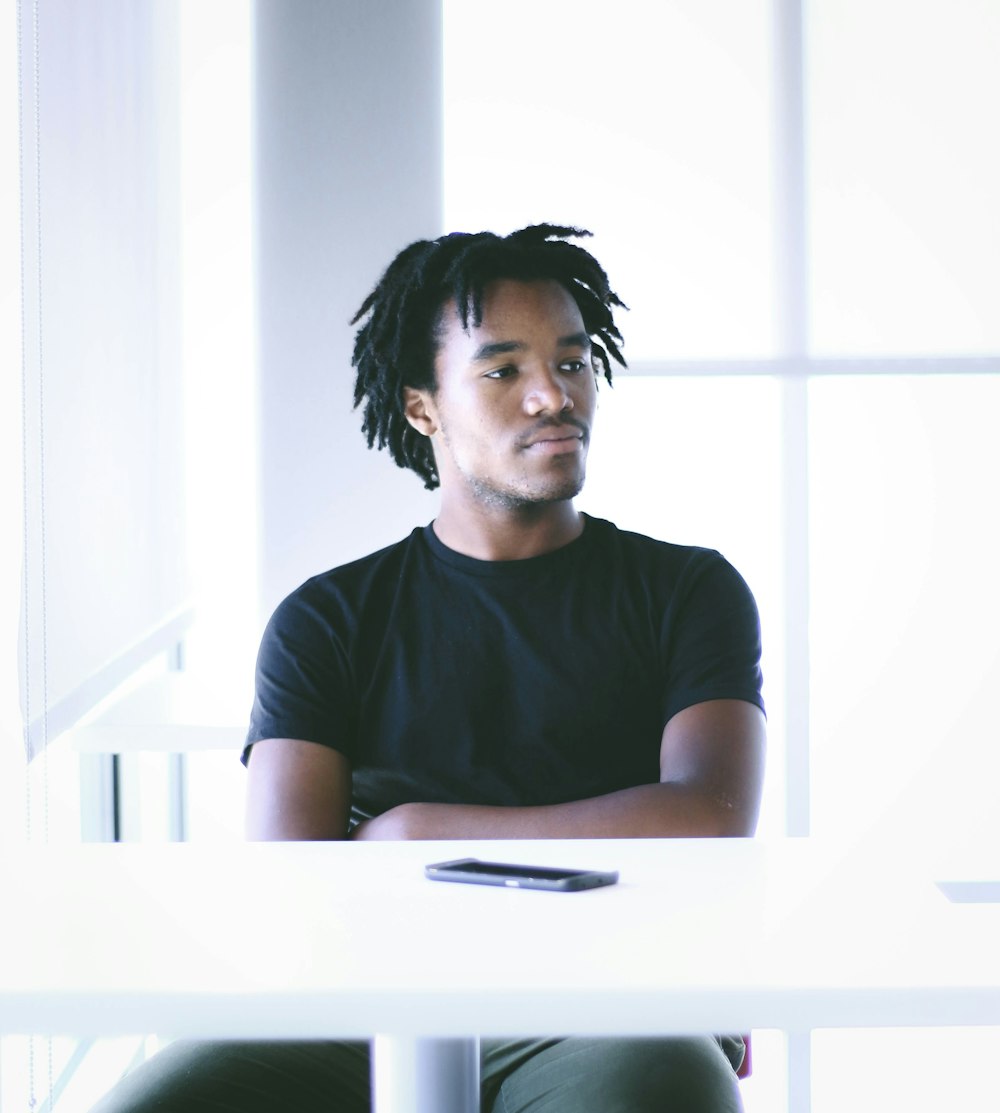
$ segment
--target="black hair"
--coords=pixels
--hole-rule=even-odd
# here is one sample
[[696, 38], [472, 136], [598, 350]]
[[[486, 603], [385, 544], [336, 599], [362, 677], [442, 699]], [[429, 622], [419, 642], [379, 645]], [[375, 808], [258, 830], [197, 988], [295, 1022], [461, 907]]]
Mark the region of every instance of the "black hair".
[[610, 385], [612, 377], [609, 355], [622, 366], [626, 365], [619, 346], [623, 341], [612, 316], [612, 307], [627, 308], [609, 285], [607, 274], [591, 254], [566, 239], [591, 236], [587, 230], [539, 223], [502, 236], [490, 232], [449, 234], [437, 239], [413, 242], [397, 255], [351, 321], [352, 325], [371, 314], [356, 334], [352, 362], [357, 371], [354, 393], [355, 409], [364, 401], [362, 430], [369, 446], [387, 447], [398, 466], [412, 469], [422, 478], [427, 489], [437, 488], [439, 481], [430, 440], [416, 431], [405, 418], [403, 387], [435, 391], [434, 361], [444, 305], [454, 300], [464, 328], [481, 325], [484, 288], [498, 278], [525, 281], [550, 279], [559, 282], [575, 300], [592, 345], [592, 356]]

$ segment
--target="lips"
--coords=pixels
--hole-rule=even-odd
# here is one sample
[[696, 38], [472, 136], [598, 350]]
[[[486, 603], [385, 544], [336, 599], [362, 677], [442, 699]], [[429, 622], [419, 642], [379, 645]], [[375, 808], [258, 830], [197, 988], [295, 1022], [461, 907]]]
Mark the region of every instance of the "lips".
[[528, 442], [525, 447], [529, 448], [539, 446], [545, 444], [559, 443], [573, 441], [578, 441], [582, 439], [582, 434], [577, 433], [564, 434], [540, 437]]
[[575, 454], [580, 451], [583, 443], [582, 434], [572, 433], [535, 439], [525, 446], [525, 451], [534, 456], [551, 456]]
[[[548, 423], [538, 426], [531, 433], [527, 434], [521, 445], [525, 449], [541, 450], [544, 445], [555, 446], [561, 445], [563, 450], [573, 448], [585, 440], [587, 433], [586, 425], [570, 420], [557, 423]], [[549, 451], [554, 449], [550, 446]]]

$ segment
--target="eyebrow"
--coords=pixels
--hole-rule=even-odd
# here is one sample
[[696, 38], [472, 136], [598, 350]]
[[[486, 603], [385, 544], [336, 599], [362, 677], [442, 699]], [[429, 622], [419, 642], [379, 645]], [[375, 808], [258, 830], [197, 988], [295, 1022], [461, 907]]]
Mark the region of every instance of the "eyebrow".
[[[525, 350], [527, 346], [521, 341], [502, 341], [482, 345], [473, 355], [473, 362], [477, 362], [489, 360], [499, 355]], [[590, 348], [590, 337], [583, 331], [558, 338], [557, 347], [562, 348]]]

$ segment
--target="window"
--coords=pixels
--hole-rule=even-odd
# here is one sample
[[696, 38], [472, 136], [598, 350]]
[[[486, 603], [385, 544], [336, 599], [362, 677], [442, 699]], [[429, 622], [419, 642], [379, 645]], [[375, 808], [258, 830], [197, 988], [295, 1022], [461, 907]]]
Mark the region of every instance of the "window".
[[[78, 22], [67, 5], [9, 5], [0, 20], [0, 221], [0, 450], [0, 514], [5, 542], [0, 548], [0, 741], [0, 852], [28, 838], [51, 843], [76, 843], [98, 802], [77, 755], [59, 735], [99, 698], [165, 668], [162, 657], [139, 669], [151, 652], [119, 652], [182, 599], [184, 557], [194, 556], [196, 589], [212, 605], [186, 642], [194, 664], [216, 653], [252, 683], [252, 634], [245, 601], [253, 598], [253, 393], [249, 212], [249, 9], [240, 3], [89, 7]], [[120, 1071], [142, 1054], [141, 1041], [5, 1037], [0, 1043], [0, 1106], [88, 1109]], [[29, 587], [39, 592], [37, 452], [42, 437], [32, 422], [41, 408], [31, 346], [40, 335], [45, 345], [46, 483], [49, 745], [26, 769], [17, 713], [24, 676], [38, 677], [37, 654], [29, 671], [17, 657], [24, 547], [14, 542], [27, 519]], [[36, 13], [39, 19], [39, 81], [47, 96], [37, 167], [29, 123], [24, 211], [30, 231], [39, 196], [45, 222], [39, 237], [46, 266], [35, 286], [31, 241], [21, 253], [18, 93], [32, 119], [32, 72], [19, 92], [18, 31], [31, 61]], [[197, 754], [198, 772], [231, 765], [233, 776], [216, 775], [208, 790], [189, 793], [189, 818], [194, 834], [233, 837], [225, 813], [241, 818], [240, 797], [222, 798], [219, 787], [242, 786], [235, 754]], [[164, 838], [164, 754], [134, 755], [135, 795], [143, 837]], [[21, 401], [22, 278], [27, 292], [28, 389], [24, 426]], [[41, 326], [31, 329], [36, 285], [46, 314]], [[250, 663], [218, 648], [224, 636], [243, 649]], [[200, 497], [184, 523], [184, 483]], [[32, 694], [33, 720], [42, 704], [40, 685]], [[38, 195], [31, 195], [32, 172], [40, 166]], [[188, 403], [182, 420], [182, 381]], [[98, 583], [108, 598], [93, 598]]]
[[[770, 751], [761, 832], [897, 838], [913, 845], [1000, 837], [987, 793], [998, 774], [990, 695], [1000, 679], [998, 650], [1000, 535], [995, 513], [1000, 405], [1000, 253], [998, 124], [1000, 8], [974, 0], [911, 5], [902, 0], [673, 0], [665, 4], [494, 3], [445, 0], [445, 225], [449, 229], [508, 231], [527, 222], [571, 223], [595, 231], [591, 246], [632, 311], [621, 320], [631, 369], [602, 394], [583, 507], [657, 536], [718, 547], [743, 571], [761, 606]], [[833, 1108], [844, 1047], [861, 1063], [898, 1062], [908, 1044], [899, 1034], [828, 1033], [804, 1036], [790, 1038], [787, 1083], [779, 1078], [780, 1040], [755, 1049], [755, 1074], [744, 1096], [749, 1108]], [[942, 1039], [938, 1070], [988, 1082], [973, 1040]], [[918, 1082], [892, 1072], [895, 1104], [932, 1109], [924, 1068]], [[853, 1068], [851, 1106], [875, 1110], [857, 1090]]]

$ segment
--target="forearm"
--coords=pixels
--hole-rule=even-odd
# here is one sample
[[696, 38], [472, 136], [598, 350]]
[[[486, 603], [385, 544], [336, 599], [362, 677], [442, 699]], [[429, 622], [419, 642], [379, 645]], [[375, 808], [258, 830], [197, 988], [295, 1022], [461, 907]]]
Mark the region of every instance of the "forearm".
[[513, 807], [419, 803], [402, 805], [363, 825], [354, 836], [363, 839], [540, 839], [744, 836], [752, 835], [756, 816], [749, 816], [734, 802], [676, 782], [632, 787], [590, 799], [545, 806]]

